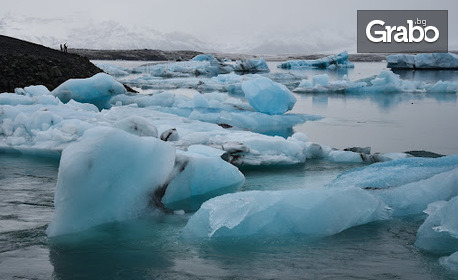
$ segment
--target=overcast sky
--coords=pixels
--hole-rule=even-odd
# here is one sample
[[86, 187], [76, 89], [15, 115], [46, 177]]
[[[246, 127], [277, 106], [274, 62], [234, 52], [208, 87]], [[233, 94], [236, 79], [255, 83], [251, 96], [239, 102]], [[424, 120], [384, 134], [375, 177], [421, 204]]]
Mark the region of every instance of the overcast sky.
[[66, 18], [75, 25], [86, 23], [88, 18], [98, 21], [115, 21], [127, 26], [148, 27], [163, 32], [172, 32], [177, 31], [187, 33], [205, 41], [209, 41], [219, 44], [230, 44], [234, 45], [245, 40], [276, 38], [286, 39], [294, 36], [305, 37], [309, 36], [311, 41], [317, 41], [321, 40], [330, 45], [335, 43], [331, 37], [340, 36], [344, 40], [353, 40], [356, 47], [356, 11], [366, 9], [380, 10], [385, 9], [444, 9], [449, 11], [449, 29], [450, 45], [457, 44], [458, 30], [454, 27], [458, 26], [458, 0], [452, 0], [383, 0], [376, 1], [368, 0], [351, 0], [347, 1], [329, 0], [306, 1], [302, 0], [236, 0], [230, 1], [210, 0], [75, 0], [1, 0], [0, 17], [8, 13], [23, 17], [35, 17], [45, 19]]

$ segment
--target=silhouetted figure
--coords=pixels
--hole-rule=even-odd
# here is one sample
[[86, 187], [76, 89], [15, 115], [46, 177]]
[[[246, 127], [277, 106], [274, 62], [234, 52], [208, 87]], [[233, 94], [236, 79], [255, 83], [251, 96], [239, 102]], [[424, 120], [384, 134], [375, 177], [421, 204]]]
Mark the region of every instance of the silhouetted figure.
[[64, 50], [63, 51], [63, 46], [64, 45], [60, 44], [60, 51], [63, 52]]
[[67, 43], [65, 43], [63, 47], [64, 47], [64, 53], [67, 53], [68, 51]]

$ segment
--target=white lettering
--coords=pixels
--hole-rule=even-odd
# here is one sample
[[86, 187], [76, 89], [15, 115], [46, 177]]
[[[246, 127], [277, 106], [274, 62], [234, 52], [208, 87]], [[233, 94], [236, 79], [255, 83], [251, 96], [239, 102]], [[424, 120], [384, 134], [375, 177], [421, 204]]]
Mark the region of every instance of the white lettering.
[[370, 22], [369, 23], [366, 28], [366, 35], [369, 40], [376, 43], [381, 42], [386, 42], [386, 33], [383, 31], [374, 31], [374, 34], [377, 35], [382, 35], [382, 36], [377, 38], [373, 36], [372, 35], [371, 30], [374, 25], [379, 25], [384, 26], [385, 22], [380, 20], [374, 20]]

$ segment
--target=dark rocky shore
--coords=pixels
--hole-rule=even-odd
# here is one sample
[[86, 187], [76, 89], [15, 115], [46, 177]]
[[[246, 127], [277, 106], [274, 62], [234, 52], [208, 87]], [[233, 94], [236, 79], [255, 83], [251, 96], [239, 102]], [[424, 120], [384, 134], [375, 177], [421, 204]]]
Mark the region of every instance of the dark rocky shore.
[[75, 54], [65, 53], [36, 44], [1, 35], [0, 36], [0, 93], [5, 92], [14, 92], [15, 88], [33, 85], [43, 85], [52, 90], [65, 81], [71, 78], [86, 78], [103, 71], [87, 60], [88, 58]]
[[148, 61], [170, 61], [189, 60], [199, 54], [202, 54], [202, 52], [192, 51], [167, 51], [147, 49], [129, 50], [102, 50], [80, 49], [70, 49], [68, 52], [77, 54], [88, 58], [92, 60], [125, 60]]

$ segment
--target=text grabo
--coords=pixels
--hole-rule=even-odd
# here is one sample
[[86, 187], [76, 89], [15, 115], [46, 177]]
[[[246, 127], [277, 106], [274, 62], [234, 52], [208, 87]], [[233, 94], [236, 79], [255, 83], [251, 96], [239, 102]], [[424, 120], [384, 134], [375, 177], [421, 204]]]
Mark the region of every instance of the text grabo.
[[[374, 20], [369, 23], [366, 28], [366, 35], [369, 40], [376, 43], [381, 42], [388, 43], [392, 42], [392, 36], [394, 31], [394, 41], [399, 43], [403, 42], [407, 43], [417, 43], [423, 40], [430, 43], [435, 42], [439, 37], [439, 30], [434, 26], [426, 26], [426, 20], [421, 20], [417, 19], [414, 26], [413, 20], [407, 20], [408, 28], [404, 26], [385, 26], [385, 30], [381, 31], [372, 31], [372, 29], [375, 25], [384, 26], [385, 22], [381, 20]], [[428, 31], [434, 32], [434, 36], [430, 37], [428, 35]], [[418, 35], [416, 38], [414, 35], [414, 31], [418, 31]], [[418, 25], [423, 25], [423, 27]]]

